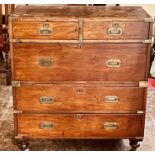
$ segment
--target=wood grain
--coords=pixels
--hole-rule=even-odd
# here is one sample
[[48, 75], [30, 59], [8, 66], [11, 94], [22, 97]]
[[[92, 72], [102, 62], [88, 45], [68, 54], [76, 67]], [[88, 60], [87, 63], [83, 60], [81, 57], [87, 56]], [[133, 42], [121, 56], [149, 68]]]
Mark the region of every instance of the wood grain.
[[[19, 16], [18, 20], [22, 21], [26, 20], [29, 21], [48, 20], [67, 20], [69, 21], [73, 19], [81, 18], [85, 18], [87, 20], [106, 20], [111, 21], [115, 20], [122, 21], [144, 21], [145, 18], [151, 18], [141, 7], [121, 6], [117, 7], [95, 6], [91, 7], [91, 6], [46, 6], [36, 6], [30, 5], [26, 7], [22, 5], [18, 5], [15, 10], [14, 14]], [[24, 16], [22, 15], [27, 14], [27, 16]]]
[[[86, 40], [105, 40], [103, 39], [111, 40], [115, 39], [116, 40], [120, 39], [124, 40], [129, 39], [147, 39], [148, 37], [149, 27], [149, 23], [143, 22], [126, 22], [114, 21], [110, 22], [94, 21], [86, 21], [84, 22], [83, 31], [83, 39]], [[112, 25], [114, 24], [118, 24], [119, 28], [123, 29], [122, 30], [122, 35], [108, 35], [108, 29], [114, 26]]]
[[[44, 82], [49, 81], [63, 81], [61, 80], [68, 81], [134, 81], [132, 82], [138, 81], [145, 80], [146, 69], [147, 45], [145, 44], [84, 44], [82, 48], [75, 44], [45, 44], [17, 43], [13, 43], [14, 75], [13, 80]], [[109, 68], [105, 65], [108, 59], [120, 59], [121, 63], [120, 67], [116, 68]], [[52, 66], [48, 67], [43, 67], [39, 65], [39, 61], [44, 58], [50, 59], [54, 62]]]
[[13, 22], [13, 38], [19, 39], [20, 38], [30, 39], [34, 39], [49, 40], [47, 39], [56, 40], [77, 40], [78, 38], [78, 23], [76, 22], [46, 22], [49, 24], [49, 28], [53, 30], [52, 31], [51, 35], [41, 35], [39, 34], [39, 30], [43, 28], [43, 26], [44, 22]]
[[[79, 84], [47, 84], [43, 85], [23, 86], [15, 89], [16, 107], [18, 110], [35, 112], [56, 113], [83, 113], [137, 113], [137, 110], [144, 110], [144, 94], [145, 90], [144, 88], [128, 87], [105, 87], [101, 85]], [[53, 98], [54, 102], [46, 103], [42, 103], [40, 100], [41, 97], [49, 97]], [[117, 102], [108, 102], [104, 99], [108, 96], [115, 96], [119, 98]]]
[[9, 4], [5, 4], [5, 25], [8, 25], [8, 21], [9, 13]]
[[[10, 42], [12, 73], [12, 81], [20, 81], [20, 87], [13, 87], [14, 117], [15, 135], [24, 138], [72, 138], [95, 139], [106, 139], [135, 138], [144, 136], [144, 131], [146, 104], [146, 88], [139, 88], [139, 81], [147, 81], [149, 67], [148, 69], [150, 50], [150, 44], [143, 41], [150, 39], [152, 18], [140, 7], [107, 7], [103, 6], [99, 7], [83, 6], [29, 6], [18, 6], [12, 14], [9, 21]], [[39, 30], [43, 28], [52, 30], [50, 35], [40, 35]], [[118, 97], [118, 101], [109, 103], [104, 99], [108, 96]], [[116, 59], [118, 63], [111, 61], [111, 64], [118, 64], [121, 66], [113, 67], [107, 67], [107, 61]], [[118, 29], [112, 29], [116, 32], [122, 35], [109, 35], [108, 30], [113, 27]], [[110, 129], [105, 127], [105, 123], [110, 123]], [[142, 111], [142, 115], [137, 113], [138, 109]], [[52, 128], [43, 128], [42, 123], [47, 127]], [[23, 114], [17, 114], [20, 110]]]
[[[17, 116], [18, 122], [18, 133], [19, 135], [23, 135], [25, 137], [31, 137], [58, 138], [63, 138], [67, 137], [76, 138], [76, 137], [81, 138], [103, 138], [101, 139], [109, 138], [107, 139], [114, 138], [122, 138], [137, 137], [141, 137], [143, 136], [142, 121], [142, 117], [144, 116], [138, 115], [116, 115], [94, 114], [85, 114], [78, 116], [80, 115], [72, 114], [58, 114], [40, 115], [34, 114], [32, 115], [27, 114], [23, 115], [19, 115]], [[118, 124], [118, 125], [117, 129], [105, 129], [103, 124], [107, 122], [114, 122]], [[44, 129], [40, 128], [40, 126], [42, 122], [49, 122], [53, 124], [55, 128], [49, 129]]]

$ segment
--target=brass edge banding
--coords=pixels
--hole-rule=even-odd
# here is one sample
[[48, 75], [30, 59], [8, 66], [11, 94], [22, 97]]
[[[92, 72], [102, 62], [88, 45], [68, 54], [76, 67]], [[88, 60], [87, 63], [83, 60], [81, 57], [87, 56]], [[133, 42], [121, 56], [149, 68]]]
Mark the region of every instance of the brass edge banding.
[[152, 43], [152, 39], [142, 40], [82, 40], [82, 36], [79, 36], [79, 40], [42, 40], [32, 39], [34, 40], [30, 39], [10, 39], [10, 42], [13, 43], [108, 43], [106, 44], [111, 43]]
[[144, 114], [144, 111], [143, 110], [139, 110], [138, 109], [137, 114]]
[[13, 113], [16, 114], [22, 114], [24, 112], [21, 110], [14, 110]]
[[144, 21], [147, 22], [154, 22], [154, 19], [150, 17], [151, 18], [145, 18]]
[[83, 19], [80, 18], [79, 21], [79, 45], [80, 49], [82, 47], [81, 43], [82, 45], [83, 35]]
[[15, 87], [21, 87], [21, 85], [20, 81], [12, 81], [12, 86]]
[[139, 87], [143, 87], [146, 88], [147, 86], [147, 81], [139, 81]]
[[17, 139], [23, 139], [25, 137], [22, 135], [18, 135], [13, 138]]

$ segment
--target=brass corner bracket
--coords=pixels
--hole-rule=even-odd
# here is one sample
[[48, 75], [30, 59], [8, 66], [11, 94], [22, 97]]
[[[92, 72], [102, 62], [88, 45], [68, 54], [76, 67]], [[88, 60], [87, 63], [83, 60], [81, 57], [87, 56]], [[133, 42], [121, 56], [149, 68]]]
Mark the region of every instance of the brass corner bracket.
[[147, 87], [147, 81], [139, 81], [139, 87]]

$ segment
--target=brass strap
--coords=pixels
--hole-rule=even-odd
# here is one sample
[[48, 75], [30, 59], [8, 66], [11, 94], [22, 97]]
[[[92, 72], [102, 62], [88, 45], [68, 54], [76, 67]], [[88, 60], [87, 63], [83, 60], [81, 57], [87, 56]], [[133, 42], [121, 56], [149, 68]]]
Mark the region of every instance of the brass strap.
[[143, 110], [139, 110], [138, 109], [137, 114], [144, 114], [144, 111]]
[[79, 40], [47, 40], [31, 39], [10, 39], [10, 43], [54, 43], [52, 44], [59, 43], [70, 43], [70, 44], [74, 43], [72, 44], [76, 43], [74, 44], [79, 43], [79, 44], [86, 43], [91, 43], [89, 44], [93, 43], [91, 44], [96, 43], [103, 43], [107, 44], [116, 43], [138, 43], [151, 44], [153, 42], [152, 39], [140, 40], [83, 40], [83, 37], [82, 30], [80, 30], [82, 32], [79, 35]]
[[147, 81], [139, 81], [139, 87], [145, 87], [143, 88], [147, 87]]
[[83, 19], [80, 18], [79, 21], [79, 45], [80, 49], [82, 47], [81, 43], [82, 45], [83, 35]]
[[12, 87], [21, 87], [21, 85], [20, 81], [12, 81]]
[[23, 113], [22, 110], [14, 110], [13, 113], [16, 114], [22, 114]]
[[148, 18], [144, 18], [144, 21], [147, 22], [154, 22], [154, 19], [150, 17]]

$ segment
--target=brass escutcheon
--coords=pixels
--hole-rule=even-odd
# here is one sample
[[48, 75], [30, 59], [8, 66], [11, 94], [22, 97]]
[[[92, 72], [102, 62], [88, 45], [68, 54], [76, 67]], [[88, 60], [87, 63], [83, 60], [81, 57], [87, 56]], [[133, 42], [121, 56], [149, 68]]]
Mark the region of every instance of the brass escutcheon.
[[78, 88], [77, 87], [76, 92], [81, 93], [79, 92], [84, 92], [84, 88]]
[[41, 35], [52, 35], [53, 33], [53, 29], [51, 28], [49, 23], [47, 22], [43, 22], [43, 23], [42, 27], [38, 30], [40, 36]]
[[75, 117], [75, 119], [80, 120], [82, 118], [82, 114], [76, 114]]

